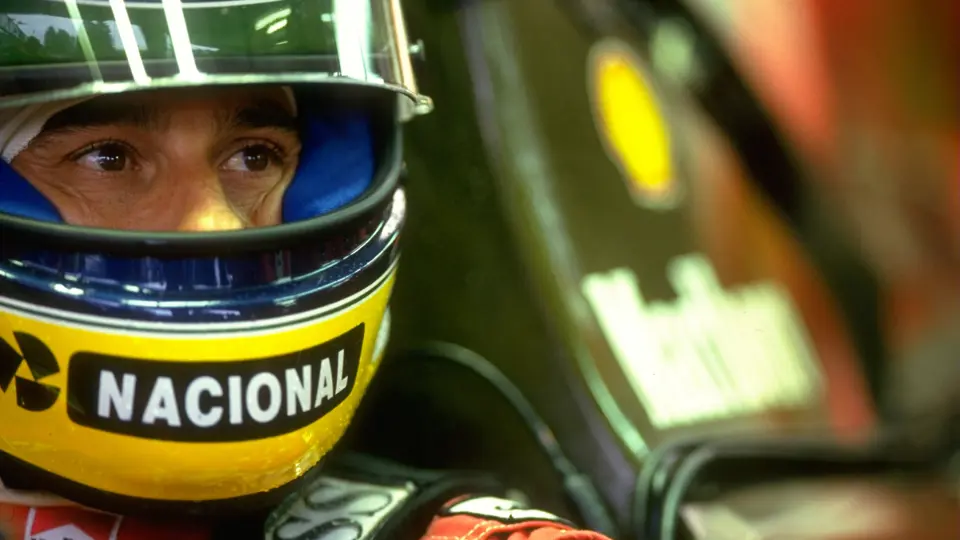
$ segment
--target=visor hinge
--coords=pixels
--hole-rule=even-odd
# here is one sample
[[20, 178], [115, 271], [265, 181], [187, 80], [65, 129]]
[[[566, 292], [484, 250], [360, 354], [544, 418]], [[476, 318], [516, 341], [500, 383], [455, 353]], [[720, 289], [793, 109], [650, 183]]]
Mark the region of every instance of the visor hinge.
[[425, 47], [422, 39], [419, 39], [414, 42], [410, 44], [408, 50], [409, 54], [412, 59], [416, 59], [420, 63], [426, 63]]

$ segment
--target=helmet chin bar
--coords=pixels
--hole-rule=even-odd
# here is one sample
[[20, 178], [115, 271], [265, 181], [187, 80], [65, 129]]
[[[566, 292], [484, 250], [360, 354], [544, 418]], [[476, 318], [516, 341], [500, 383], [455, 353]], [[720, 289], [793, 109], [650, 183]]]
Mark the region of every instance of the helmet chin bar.
[[[278, 499], [257, 495], [280, 489], [277, 498], [289, 492], [286, 487], [318, 463], [339, 442], [379, 365], [378, 343], [395, 275], [396, 248], [391, 247], [376, 254], [366, 265], [378, 278], [356, 291], [369, 278], [352, 272], [331, 289], [322, 287], [324, 269], [298, 286], [296, 279], [261, 288], [262, 302], [252, 306], [221, 304], [220, 311], [241, 310], [270, 313], [270, 306], [291, 296], [299, 298], [285, 313], [225, 322], [136, 320], [117, 308], [95, 316], [65, 305], [55, 310], [45, 301], [31, 312], [29, 307], [0, 297], [0, 313], [6, 326], [15, 330], [15, 368], [25, 362], [33, 373], [2, 381], [4, 389], [0, 394], [0, 450], [17, 469], [31, 472], [11, 479], [0, 461], [5, 483], [18, 482], [111, 512], [126, 511], [129, 504], [156, 511], [189, 509], [193, 512], [235, 511], [238, 505], [275, 503]], [[334, 265], [349, 268], [360, 264], [356, 257]], [[12, 356], [6, 352], [0, 358], [7, 369]], [[37, 401], [42, 390], [53, 399]], [[388, 241], [394, 245], [399, 235], [392, 233]], [[252, 291], [239, 291], [238, 297], [250, 296]], [[358, 258], [370, 259], [361, 249]], [[143, 306], [147, 314], [157, 309]]]

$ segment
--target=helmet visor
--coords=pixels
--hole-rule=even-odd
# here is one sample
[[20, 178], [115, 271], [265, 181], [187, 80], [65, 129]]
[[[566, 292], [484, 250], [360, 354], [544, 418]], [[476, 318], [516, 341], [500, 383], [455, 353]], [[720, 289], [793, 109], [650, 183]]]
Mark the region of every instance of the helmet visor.
[[413, 75], [406, 32], [398, 0], [149, 0], [130, 2], [117, 0], [5, 0], [0, 11], [0, 107], [130, 90], [220, 84], [294, 83], [345, 83], [385, 88], [404, 95], [404, 118], [431, 110], [430, 99], [419, 94]]

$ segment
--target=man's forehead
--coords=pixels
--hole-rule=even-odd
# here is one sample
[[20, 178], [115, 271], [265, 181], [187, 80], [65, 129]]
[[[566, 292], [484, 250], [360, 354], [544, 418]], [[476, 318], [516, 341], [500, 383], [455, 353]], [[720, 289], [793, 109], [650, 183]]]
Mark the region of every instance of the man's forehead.
[[51, 117], [44, 125], [43, 132], [62, 131], [115, 124], [133, 125], [150, 129], [164, 129], [177, 112], [187, 112], [192, 115], [209, 112], [213, 121], [222, 127], [237, 125], [249, 127], [268, 127], [293, 128], [294, 120], [290, 100], [281, 88], [266, 88], [178, 89], [99, 96], [61, 111]]

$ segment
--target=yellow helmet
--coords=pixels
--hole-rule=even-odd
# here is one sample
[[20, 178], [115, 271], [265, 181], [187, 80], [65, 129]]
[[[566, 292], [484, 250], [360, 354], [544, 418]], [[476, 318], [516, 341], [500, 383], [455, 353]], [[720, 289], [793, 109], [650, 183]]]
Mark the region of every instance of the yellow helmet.
[[341, 438], [376, 369], [389, 332], [388, 307], [406, 202], [400, 183], [402, 122], [432, 107], [415, 86], [399, 0], [75, 1], [9, 0], [0, 11], [0, 150], [12, 149], [26, 124], [102, 94], [217, 85], [283, 85], [296, 105], [302, 152], [282, 204], [282, 225], [228, 232], [150, 233], [67, 225], [55, 207], [3, 159], [0, 163], [0, 477], [7, 488], [42, 489], [86, 505], [122, 512], [177, 510], [206, 513], [275, 503], [312, 470]]

